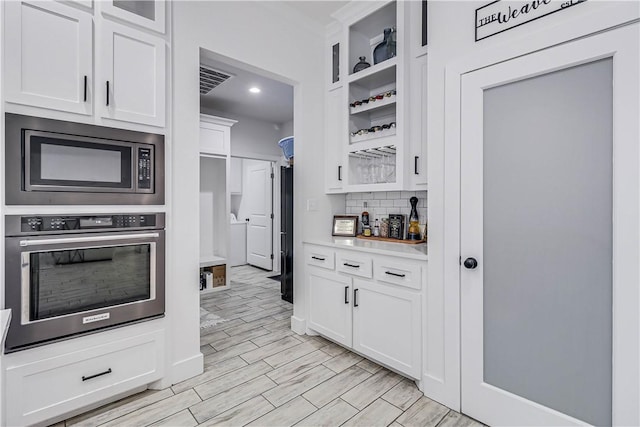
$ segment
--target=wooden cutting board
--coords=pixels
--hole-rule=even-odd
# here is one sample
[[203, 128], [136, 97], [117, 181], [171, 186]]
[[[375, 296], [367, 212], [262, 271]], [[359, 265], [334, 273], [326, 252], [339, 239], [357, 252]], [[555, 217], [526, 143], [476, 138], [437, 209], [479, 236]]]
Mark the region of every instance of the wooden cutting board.
[[360, 239], [367, 240], [371, 240], [387, 242], [407, 244], [415, 244], [426, 243], [426, 240], [402, 240], [391, 238], [371, 236], [357, 235], [356, 237]]

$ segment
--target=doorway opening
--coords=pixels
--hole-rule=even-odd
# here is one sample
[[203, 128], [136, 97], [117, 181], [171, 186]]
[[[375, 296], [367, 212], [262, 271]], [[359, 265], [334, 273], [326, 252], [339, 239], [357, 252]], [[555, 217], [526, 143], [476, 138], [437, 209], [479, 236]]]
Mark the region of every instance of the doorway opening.
[[[267, 278], [282, 277], [281, 292], [283, 299], [292, 302], [292, 271], [288, 274], [282, 274], [285, 267], [291, 270], [292, 262], [293, 243], [283, 237], [286, 233], [287, 219], [292, 226], [292, 191], [287, 196], [291, 209], [283, 213], [281, 206], [281, 177], [288, 173], [291, 177], [292, 159], [278, 143], [293, 136], [293, 86], [279, 77], [247, 64], [201, 49], [200, 54], [200, 105], [201, 121], [211, 117], [216, 117], [232, 121], [228, 146], [220, 153], [214, 154], [219, 160], [213, 163], [220, 169], [217, 174], [205, 174], [200, 176], [215, 176], [224, 177], [224, 185], [216, 185], [217, 196], [208, 198], [224, 205], [213, 210], [224, 212], [224, 220], [216, 222], [215, 230], [200, 238], [213, 240], [218, 251], [216, 255], [225, 262], [226, 284], [225, 289], [233, 287], [234, 275], [244, 266], [255, 266], [268, 273]], [[213, 209], [200, 207], [201, 221]], [[210, 188], [212, 184], [201, 182], [201, 189]], [[201, 248], [212, 246], [201, 241]], [[210, 154], [201, 152], [201, 157]], [[213, 164], [209, 161], [200, 164]]]

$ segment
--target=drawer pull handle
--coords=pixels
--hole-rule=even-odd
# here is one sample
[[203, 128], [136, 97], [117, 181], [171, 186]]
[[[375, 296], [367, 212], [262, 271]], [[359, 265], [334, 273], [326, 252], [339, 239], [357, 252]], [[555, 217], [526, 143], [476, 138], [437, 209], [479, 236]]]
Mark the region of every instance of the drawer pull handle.
[[400, 274], [388, 271], [386, 271], [385, 274], [394, 276], [404, 278], [405, 276], [405, 274]]
[[86, 75], [84, 75], [84, 102], [87, 102], [87, 93], [88, 87], [87, 89], [88, 81], [88, 76]]
[[103, 372], [88, 376], [82, 376], [82, 381], [85, 381], [98, 377], [112, 373], [112, 369], [110, 367], [109, 369]]
[[345, 286], [345, 304], [348, 304], [349, 303], [348, 298], [348, 292], [349, 286]]
[[325, 258], [318, 257], [314, 256], [310, 257], [315, 260], [321, 261], [325, 261]]
[[359, 268], [361, 266], [357, 265], [348, 263], [343, 263], [344, 266], [355, 268]]
[[109, 97], [110, 85], [109, 81], [106, 81], [106, 106], [109, 106], [110, 101]]
[[357, 295], [358, 289], [354, 289], [354, 307], [358, 307], [359, 306], [357, 300]]

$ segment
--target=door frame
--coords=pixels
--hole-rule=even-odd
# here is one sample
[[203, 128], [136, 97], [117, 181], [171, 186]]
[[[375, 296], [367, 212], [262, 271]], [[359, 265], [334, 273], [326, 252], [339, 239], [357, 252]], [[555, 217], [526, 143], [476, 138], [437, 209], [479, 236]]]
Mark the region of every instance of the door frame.
[[[430, 372], [430, 360], [424, 360], [424, 394], [458, 411], [461, 407], [461, 377], [460, 244], [460, 176], [461, 82], [464, 74], [524, 55], [573, 41], [622, 26], [637, 23], [640, 19], [640, 8], [636, 2], [620, 3], [613, 4], [593, 4], [591, 12], [567, 20], [559, 25], [475, 52], [447, 65], [445, 72], [445, 104], [444, 143], [437, 153], [432, 153], [443, 161], [443, 171], [440, 177], [429, 177], [431, 192], [441, 192], [438, 198], [442, 200], [442, 240], [438, 242], [436, 235], [430, 244], [430, 251], [442, 250], [442, 264], [429, 268], [428, 292], [442, 297], [426, 301], [426, 310], [433, 312], [431, 328], [425, 328], [424, 353], [429, 358], [428, 347], [443, 345], [441, 370]], [[640, 371], [636, 365], [634, 372], [626, 372], [624, 377], [628, 384], [626, 393], [615, 392], [622, 375], [614, 370], [613, 424], [640, 424], [640, 410], [636, 407], [640, 397]], [[631, 359], [640, 360], [640, 353], [636, 344], [634, 354], [625, 356]], [[433, 248], [434, 242], [440, 246]]]
[[[612, 235], [613, 239], [612, 316], [613, 346], [611, 355], [613, 364], [612, 385], [618, 396], [638, 387], [628, 380], [626, 373], [631, 364], [624, 354], [636, 353], [640, 342], [637, 338], [639, 326], [637, 313], [640, 299], [640, 293], [627, 284], [640, 282], [638, 271], [633, 272], [634, 259], [638, 260], [640, 240], [626, 236], [637, 234], [639, 221], [625, 216], [626, 210], [638, 216], [638, 209], [628, 207], [639, 204], [640, 179], [637, 142], [640, 132], [629, 130], [636, 127], [636, 120], [629, 120], [626, 112], [640, 111], [637, 100], [631, 94], [640, 92], [637, 77], [639, 72], [637, 46], [633, 41], [640, 35], [640, 25], [636, 24], [609, 31], [503, 62], [465, 75], [461, 107], [464, 120], [462, 142], [462, 181], [470, 185], [481, 185], [472, 192], [466, 187], [462, 188], [464, 195], [461, 199], [461, 259], [471, 256], [477, 257], [481, 265], [473, 272], [462, 268], [461, 282], [462, 410], [491, 424], [510, 424], [514, 418], [538, 425], [583, 425], [583, 421], [483, 381], [483, 373], [482, 292], [483, 286], [482, 209], [470, 215], [466, 208], [482, 206], [482, 145], [481, 139], [483, 123], [482, 102], [484, 88], [499, 87], [515, 81], [521, 81], [611, 58], [613, 70], [613, 127], [614, 139], [612, 147], [613, 163], [617, 166], [612, 170], [613, 222]], [[480, 166], [480, 177], [469, 181], [468, 170], [477, 175]], [[628, 413], [629, 408], [619, 408], [618, 414]], [[503, 403], [494, 406], [489, 403], [498, 401]], [[496, 406], [503, 408], [498, 411], [491, 411]]]

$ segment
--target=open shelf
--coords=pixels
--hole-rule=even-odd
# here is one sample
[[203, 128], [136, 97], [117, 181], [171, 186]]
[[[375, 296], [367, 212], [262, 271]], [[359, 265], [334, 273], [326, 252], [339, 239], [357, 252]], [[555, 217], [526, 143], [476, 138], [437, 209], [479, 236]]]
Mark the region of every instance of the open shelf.
[[391, 110], [395, 111], [395, 107], [397, 95], [393, 95], [388, 97], [386, 96], [381, 99], [377, 99], [373, 101], [369, 101], [368, 103], [353, 107], [350, 107], [350, 114], [354, 115], [362, 113], [382, 109], [382, 107], [391, 105]]
[[[353, 144], [371, 141], [375, 141], [372, 146], [391, 145], [395, 145], [395, 140], [396, 130], [397, 129], [393, 128], [388, 129], [376, 132], [364, 134], [365, 135], [357, 135], [350, 138], [350, 145], [349, 149], [352, 150], [354, 149]], [[384, 140], [389, 137], [389, 140]]]
[[[352, 73], [353, 68], [358, 61], [359, 56], [365, 56], [368, 62], [373, 64], [373, 51], [376, 46], [382, 39], [381, 37], [385, 28], [397, 27], [397, 5], [395, 1], [392, 1], [369, 14], [351, 25], [348, 30], [349, 50], [349, 64], [350, 82], [352, 77], [361, 73], [366, 73], [368, 69], [356, 73]], [[395, 59], [396, 58], [392, 58], [374, 65], [370, 68], [375, 68]]]
[[211, 257], [209, 257], [202, 259], [200, 259], [200, 268], [214, 266], [226, 264], [227, 261], [226, 258], [215, 256]]
[[348, 83], [367, 89], [372, 89], [390, 84], [396, 82], [396, 66], [398, 61], [398, 57], [394, 57], [353, 74], [352, 74], [347, 78]]

